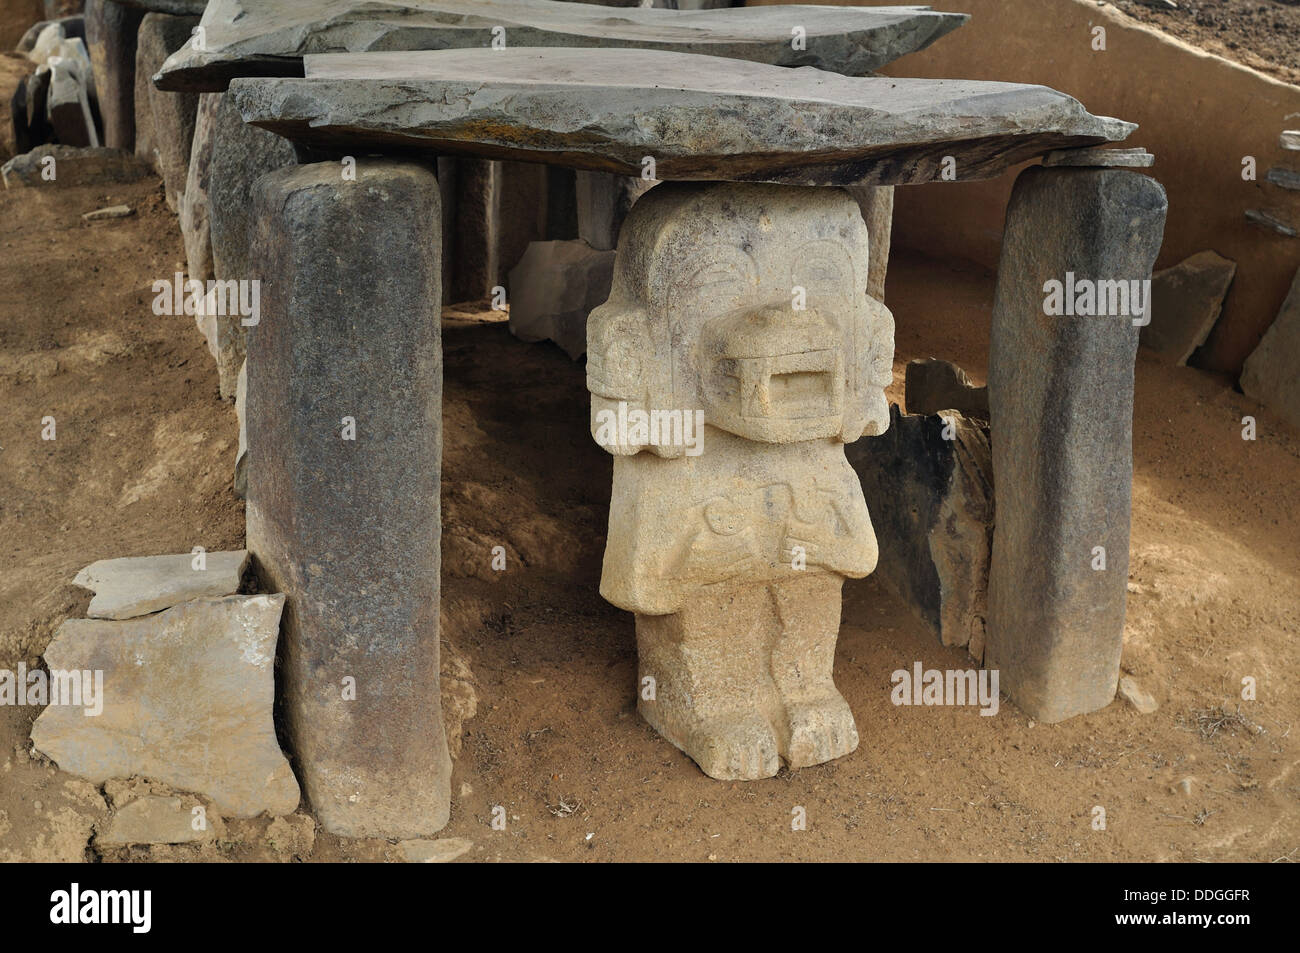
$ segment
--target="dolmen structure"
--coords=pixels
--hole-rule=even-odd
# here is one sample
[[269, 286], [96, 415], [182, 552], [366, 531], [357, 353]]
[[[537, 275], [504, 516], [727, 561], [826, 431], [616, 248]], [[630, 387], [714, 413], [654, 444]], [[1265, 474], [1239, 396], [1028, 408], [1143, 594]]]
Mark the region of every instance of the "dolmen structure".
[[[832, 676], [843, 580], [871, 574], [879, 557], [872, 516], [845, 448], [890, 427], [894, 321], [879, 297], [884, 238], [862, 198], [873, 190], [995, 177], [1035, 157], [1052, 157], [1020, 173], [1009, 207], [993, 317], [988, 404], [996, 503], [984, 660], [1029, 717], [1053, 722], [1106, 706], [1115, 695], [1123, 631], [1129, 534], [1133, 373], [1142, 315], [1118, 304], [1120, 291], [1149, 278], [1164, 228], [1165, 196], [1140, 151], [1106, 149], [1135, 130], [1047, 87], [959, 80], [913, 80], [869, 75], [881, 65], [942, 37], [965, 18], [917, 7], [769, 7], [697, 11], [604, 8], [549, 0], [211, 0], [188, 43], [168, 57], [153, 80], [156, 89], [214, 96], [240, 126], [292, 151], [270, 164], [254, 149], [239, 275], [262, 283], [260, 320], [236, 333], [246, 376], [248, 549], [270, 592], [284, 593], [279, 686], [291, 754], [308, 803], [326, 830], [346, 836], [420, 837], [438, 831], [450, 816], [450, 764], [438, 700], [442, 345], [448, 162], [527, 162], [595, 177], [578, 211], [603, 220], [608, 292], [582, 324], [592, 436], [615, 460], [601, 594], [636, 616], [639, 712], [713, 778], [751, 780], [845, 756], [857, 748], [861, 733]], [[1045, 302], [1055, 281], [1069, 301]]]

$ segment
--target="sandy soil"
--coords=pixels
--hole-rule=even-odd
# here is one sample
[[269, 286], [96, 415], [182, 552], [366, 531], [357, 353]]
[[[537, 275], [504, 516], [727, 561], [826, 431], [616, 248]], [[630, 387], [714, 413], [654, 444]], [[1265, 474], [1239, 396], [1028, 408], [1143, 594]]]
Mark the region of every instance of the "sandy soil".
[[1198, 47], [1291, 83], [1300, 83], [1300, 0], [1177, 0], [1178, 9], [1147, 6], [1135, 0], [1114, 0], [1114, 6], [1131, 16]]
[[[583, 369], [551, 345], [518, 343], [493, 316], [450, 309], [445, 320], [444, 639], [447, 702], [461, 718], [452, 821], [440, 835], [474, 843], [462, 860], [1270, 860], [1300, 858], [1300, 728], [1294, 642], [1300, 627], [1300, 437], [1210, 374], [1161, 366], [1144, 354], [1138, 362], [1132, 566], [1124, 666], [1158, 698], [1160, 711], [1143, 717], [1122, 702], [1057, 726], [1034, 725], [1009, 702], [992, 718], [969, 708], [894, 707], [889, 674], [920, 659], [927, 667], [969, 668], [965, 652], [940, 647], [893, 597], [871, 579], [848, 584], [836, 672], [862, 733], [860, 750], [838, 762], [752, 784], [713, 782], [635, 714], [633, 620], [597, 595], [612, 464], [587, 436]], [[180, 267], [181, 241], [156, 179], [125, 187], [0, 191], [0, 565], [0, 668], [35, 662], [62, 619], [83, 615], [89, 595], [69, 583], [78, 568], [99, 558], [239, 547], [244, 509], [229, 488], [237, 434], [233, 410], [218, 398], [215, 369], [190, 319], [153, 316], [148, 284]], [[0, 859], [378, 860], [398, 856], [386, 841], [349, 841], [314, 831], [309, 815], [231, 823], [211, 845], [100, 851], [89, 842], [107, 816], [103, 792], [30, 754], [31, 709], [0, 707]], [[897, 317], [896, 400], [907, 358], [932, 355], [954, 359], [983, 379], [992, 277], [976, 267], [898, 255], [891, 267], [887, 298]], [[90, 228], [79, 213], [122, 201], [138, 209], [136, 216]], [[1259, 440], [1242, 442], [1239, 421], [1248, 412], [1259, 418]], [[1241, 678], [1258, 679], [1258, 701], [1239, 701]], [[507, 572], [489, 569], [494, 545], [508, 549]], [[57, 418], [57, 441], [40, 440], [41, 417]], [[507, 808], [507, 831], [488, 828], [494, 805]], [[808, 830], [790, 830], [794, 807], [807, 809]], [[1092, 830], [1093, 806], [1106, 807], [1107, 831]]]

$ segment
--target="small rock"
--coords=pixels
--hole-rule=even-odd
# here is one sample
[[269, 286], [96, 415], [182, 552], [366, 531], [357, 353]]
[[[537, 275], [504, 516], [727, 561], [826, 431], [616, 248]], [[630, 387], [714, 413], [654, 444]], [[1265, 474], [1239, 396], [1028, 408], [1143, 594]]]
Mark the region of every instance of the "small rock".
[[1140, 714], [1152, 714], [1158, 709], [1158, 704], [1153, 697], [1147, 692], [1130, 676], [1124, 676], [1120, 679], [1118, 689], [1120, 696], [1130, 703]]
[[83, 220], [88, 222], [124, 218], [133, 215], [134, 211], [131, 207], [124, 205], [116, 205], [95, 210], [82, 215]]
[[[30, 187], [51, 185], [72, 186], [135, 182], [149, 173], [148, 167], [134, 155], [120, 150], [105, 148], [80, 148], [59, 143], [39, 146], [6, 162], [0, 171], [6, 188]], [[54, 163], [46, 162], [53, 157]]]
[[1195, 349], [1204, 343], [1220, 314], [1225, 296], [1236, 272], [1236, 263], [1211, 251], [1203, 251], [1153, 275], [1150, 308], [1150, 323], [1140, 329], [1140, 345], [1156, 352], [1178, 366], [1184, 366]]
[[1268, 182], [1279, 187], [1290, 190], [1300, 190], [1300, 171], [1279, 167], [1269, 168], [1266, 177]]
[[945, 410], [955, 410], [964, 416], [989, 421], [988, 391], [986, 386], [974, 386], [963, 369], [950, 362], [932, 358], [910, 360], [905, 370], [905, 404], [908, 414], [938, 414]]
[[1300, 228], [1293, 224], [1287, 219], [1284, 211], [1273, 209], [1249, 209], [1244, 213], [1247, 221], [1258, 226], [1288, 237], [1300, 237]]
[[1280, 133], [1279, 144], [1282, 149], [1290, 151], [1300, 151], [1300, 130], [1287, 130]]
[[1193, 792], [1193, 778], [1189, 777], [1185, 777], [1178, 782], [1177, 787], [1178, 792], [1186, 796], [1191, 796]]
[[469, 851], [473, 846], [472, 841], [461, 838], [445, 838], [436, 840], [418, 839], [402, 841], [397, 845], [404, 861], [410, 863], [444, 863], [452, 861]]
[[1090, 147], [1084, 148], [1057, 150], [1047, 154], [1043, 161], [1043, 166], [1070, 166], [1136, 168], [1148, 168], [1153, 166], [1155, 157], [1144, 148], [1117, 149], [1113, 148]]
[[275, 852], [298, 857], [309, 855], [314, 848], [316, 831], [315, 822], [310, 816], [299, 814], [292, 814], [275, 818], [267, 828], [265, 835], [269, 847]]
[[201, 597], [220, 597], [237, 592], [249, 558], [247, 550], [238, 551], [205, 553], [203, 569], [195, 569], [196, 555], [186, 554], [143, 557], [128, 557], [98, 561], [79, 571], [73, 584], [96, 592], [87, 610], [88, 617], [121, 620], [145, 615]]
[[[195, 798], [146, 796], [133, 801], [115, 811], [109, 822], [108, 830], [97, 837], [96, 844], [103, 846], [119, 846], [131, 844], [175, 844], [203, 841], [212, 838], [212, 824], [217, 818], [204, 808], [202, 815], [196, 816], [193, 808], [204, 806]], [[197, 830], [196, 823], [202, 824]]]

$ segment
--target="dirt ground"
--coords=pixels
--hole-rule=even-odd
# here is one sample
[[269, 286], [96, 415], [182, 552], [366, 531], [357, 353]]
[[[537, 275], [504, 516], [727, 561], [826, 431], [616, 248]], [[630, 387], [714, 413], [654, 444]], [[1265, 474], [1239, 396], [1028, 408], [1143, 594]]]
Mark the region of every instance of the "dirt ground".
[[[443, 572], [444, 697], [460, 726], [451, 823], [437, 836], [471, 840], [468, 860], [1300, 860], [1300, 691], [1295, 652], [1300, 612], [1300, 436], [1213, 376], [1140, 357], [1137, 372], [1132, 560], [1124, 666], [1160, 701], [1159, 711], [1143, 717], [1123, 702], [1056, 726], [1035, 725], [1006, 700], [995, 718], [971, 708], [894, 707], [889, 673], [912, 666], [968, 668], [965, 652], [943, 648], [873, 579], [848, 583], [835, 673], [863, 738], [856, 753], [830, 764], [749, 784], [714, 782], [642, 722], [634, 710], [635, 652], [632, 617], [603, 602], [597, 591], [611, 473], [610, 458], [589, 439], [583, 369], [550, 344], [522, 344], [492, 315], [450, 310], [443, 323], [446, 363]], [[0, 609], [0, 667], [33, 666], [61, 621], [83, 615], [90, 595], [70, 584], [78, 568], [106, 557], [238, 548], [243, 540], [243, 506], [230, 489], [237, 429], [231, 405], [219, 400], [214, 365], [191, 319], [153, 316], [149, 283], [182, 267], [179, 233], [156, 179], [125, 186], [0, 191]], [[0, 860], [378, 860], [398, 857], [394, 844], [320, 834], [304, 809], [288, 820], [227, 822], [210, 845], [99, 850], [91, 840], [107, 818], [103, 792], [30, 754], [31, 708], [0, 707]], [[908, 358], [933, 355], [955, 360], [983, 379], [993, 277], [979, 268], [898, 254], [891, 265], [887, 298], [897, 320], [896, 400]], [[120, 202], [138, 209], [132, 218], [87, 227], [79, 213]], [[1258, 679], [1258, 701], [1239, 700], [1244, 675]], [[1260, 420], [1257, 441], [1240, 439], [1244, 414]], [[507, 547], [507, 572], [489, 569], [494, 545]], [[508, 811], [505, 832], [488, 827], [495, 804]], [[45, 416], [56, 417], [57, 440], [39, 438]], [[793, 808], [806, 809], [807, 831], [791, 831]], [[1096, 804], [1106, 809], [1107, 830], [1091, 829]]]
[[1134, 0], [1115, 0], [1113, 5], [1128, 15], [1179, 38], [1192, 45], [1292, 83], [1300, 83], [1300, 0], [1177, 0], [1177, 9], [1148, 6]]

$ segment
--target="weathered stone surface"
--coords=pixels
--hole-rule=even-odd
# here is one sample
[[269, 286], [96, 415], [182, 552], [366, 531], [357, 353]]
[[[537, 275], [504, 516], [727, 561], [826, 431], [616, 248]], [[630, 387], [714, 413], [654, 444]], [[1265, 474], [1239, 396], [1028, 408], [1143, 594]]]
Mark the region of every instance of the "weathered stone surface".
[[103, 671], [101, 714], [87, 718], [81, 705], [49, 705], [31, 728], [34, 746], [63, 769], [99, 784], [111, 778], [138, 775], [181, 789], [208, 795], [225, 817], [291, 813], [298, 804], [298, 784], [277, 743], [272, 718], [276, 645], [284, 596], [279, 594], [196, 599], [150, 617], [126, 621], [68, 620], [60, 628], [43, 656], [51, 671]]
[[[934, 12], [924, 7], [855, 8], [806, 6], [779, 6], [693, 12], [658, 9], [618, 10], [550, 0], [408, 0], [401, 2], [362, 0], [212, 0], [204, 16], [205, 50], [182, 50], [167, 62], [157, 80], [163, 89], [219, 91], [235, 76], [301, 76], [300, 58], [309, 53], [380, 50], [429, 50], [491, 47], [495, 30], [504, 29], [506, 47], [619, 47], [707, 54], [786, 66], [815, 66], [852, 75], [864, 75], [903, 55], [922, 48], [964, 23], [966, 15]], [[791, 34], [796, 24], [806, 32], [806, 49], [795, 49]]]
[[525, 341], [552, 340], [576, 361], [587, 349], [587, 315], [608, 298], [613, 274], [615, 251], [596, 251], [580, 238], [570, 241], [534, 242], [516, 267], [510, 272], [508, 288], [510, 305], [509, 327], [513, 335]]
[[1051, 152], [1043, 158], [1043, 166], [1138, 168], [1149, 168], [1154, 165], [1155, 157], [1144, 148], [1115, 149], [1111, 148], [1077, 148]]
[[70, 56], [58, 55], [50, 59], [50, 77], [46, 112], [49, 123], [57, 140], [62, 144], [78, 147], [98, 147], [100, 143], [90, 103], [88, 88], [92, 81], [88, 59], [84, 59], [85, 53], [79, 49], [81, 40], [65, 41], [61, 47], [79, 51]]
[[1244, 214], [1247, 221], [1257, 226], [1287, 237], [1300, 237], [1300, 226], [1291, 219], [1289, 211], [1285, 209], [1270, 208], [1268, 209], [1247, 209]]
[[1202, 251], [1152, 276], [1152, 302], [1150, 322], [1140, 330], [1140, 344], [1179, 366], [1184, 366], [1195, 349], [1204, 343], [1220, 314], [1223, 302], [1236, 271], [1236, 264], [1212, 251]]
[[[594, 439], [616, 457], [600, 593], [617, 606], [636, 613], [640, 680], [652, 679], [653, 697], [638, 695], [641, 715], [713, 778], [752, 779], [775, 775], [782, 758], [794, 768], [848, 755], [859, 743], [853, 717], [831, 678], [842, 580], [866, 575], [876, 566], [876, 543], [858, 479], [844, 457], [844, 443], [889, 426], [883, 391], [892, 374], [893, 322], [886, 307], [867, 295], [868, 233], [856, 202], [843, 190], [682, 183], [660, 185], [638, 200], [622, 228], [610, 298], [588, 320], [588, 373]], [[637, 432], [632, 414], [681, 412], [678, 432]], [[805, 288], [804, 309], [793, 308], [791, 285]]]
[[[139, 26], [136, 55], [137, 84], [144, 78], [144, 99], [137, 98], [135, 105], [137, 140], [144, 134], [152, 153], [141, 157], [151, 162], [164, 180], [166, 201], [173, 211], [179, 211], [181, 198], [186, 185], [198, 104], [198, 94], [164, 92], [153, 87], [148, 80], [167, 57], [190, 40], [192, 30], [198, 23], [197, 17], [181, 17], [149, 12]], [[141, 156], [141, 141], [136, 142], [136, 154]]]
[[204, 808], [204, 826], [195, 830], [193, 808], [204, 806], [196, 798], [166, 797], [149, 795], [136, 799], [115, 810], [109, 822], [107, 830], [97, 836], [96, 842], [98, 846], [109, 847], [137, 844], [169, 844], [201, 842], [212, 838], [212, 819], [207, 819], [208, 810]]
[[[439, 622], [441, 403], [439, 188], [433, 173], [422, 165], [362, 158], [353, 181], [344, 181], [335, 162], [285, 168], [264, 176], [253, 189], [254, 259], [266, 275], [260, 323], [249, 329], [247, 426], [248, 450], [248, 544], [263, 574], [288, 595], [282, 680], [286, 726], [309, 803], [324, 829], [345, 836], [419, 837], [435, 833], [449, 819], [450, 765], [439, 703]], [[355, 678], [355, 699], [346, 699], [341, 683]]]
[[182, 193], [179, 212], [179, 220], [186, 253], [187, 273], [190, 278], [205, 281], [214, 277], [213, 270], [209, 207], [210, 170], [217, 113], [223, 94], [202, 94], [199, 98], [185, 187]]
[[53, 24], [59, 26], [62, 36], [85, 38], [84, 16], [79, 14], [45, 19], [31, 25], [26, 31], [15, 47], [16, 52], [27, 54], [33, 51], [40, 36], [45, 32], [46, 28]]
[[1300, 429], [1300, 352], [1300, 272], [1298, 270], [1289, 292], [1274, 322], [1265, 333], [1258, 346], [1246, 360], [1240, 382], [1243, 392], [1262, 403], [1293, 426]]
[[1127, 701], [1141, 714], [1151, 714], [1158, 710], [1158, 704], [1152, 695], [1143, 689], [1136, 680], [1129, 676], [1124, 676], [1119, 679], [1118, 694]]
[[134, 70], [138, 27], [144, 14], [139, 10], [129, 8], [111, 0], [87, 0], [84, 15], [87, 45], [93, 65], [105, 146], [130, 151], [134, 148]]
[[619, 231], [630, 209], [637, 199], [654, 185], [654, 181], [639, 177], [617, 176], [597, 172], [577, 171], [575, 179], [576, 207], [579, 237], [595, 250], [612, 250], [616, 248]]
[[[56, 144], [39, 146], [27, 153], [15, 157], [3, 165], [3, 179], [6, 188], [49, 186], [70, 186], [130, 182], [135, 181], [148, 174], [148, 168], [130, 153], [108, 148], [81, 148]], [[54, 158], [55, 179], [51, 180], [42, 178], [45, 158]]]
[[1279, 139], [1279, 145], [1282, 149], [1290, 151], [1300, 151], [1300, 130], [1286, 130], [1281, 133]]
[[247, 426], [246, 417], [247, 395], [247, 364], [246, 359], [239, 371], [235, 403], [238, 425], [238, 446], [233, 479], [233, 488], [236, 496], [244, 500], [247, 495]]
[[466, 157], [439, 159], [439, 177], [441, 183], [448, 167], [454, 170], [451, 180], [443, 186], [443, 196], [452, 195], [452, 204], [443, 209], [452, 218], [444, 248], [444, 270], [451, 269], [444, 284], [452, 301], [482, 301], [492, 296], [494, 287], [505, 285], [508, 272], [521, 260], [530, 242], [543, 238], [546, 227], [547, 180], [545, 167], [530, 163], [502, 162]]
[[850, 186], [848, 190], [858, 203], [863, 218], [867, 225], [870, 243], [870, 257], [868, 294], [883, 302], [892, 232], [892, 224], [894, 205], [894, 190], [892, 186]]
[[1091, 316], [1045, 314], [1045, 284], [1053, 280], [1140, 282], [1148, 278], [1161, 242], [1167, 205], [1163, 188], [1151, 177], [1131, 171], [1031, 167], [1018, 177], [1008, 209], [992, 320], [989, 377], [993, 467], [997, 494], [997, 515], [991, 564], [985, 664], [1001, 671], [1001, 686], [1030, 717], [1050, 723], [1103, 707], [1115, 697], [1124, 625], [1131, 507], [1133, 380], [1138, 331], [1130, 314]]
[[1269, 183], [1288, 190], [1300, 190], [1300, 171], [1283, 167], [1274, 167], [1269, 169], [1266, 175], [1266, 179]]
[[447, 863], [455, 860], [473, 848], [473, 842], [464, 838], [444, 838], [435, 840], [417, 839], [402, 841], [397, 846], [403, 861], [410, 863]]
[[577, 168], [640, 176], [646, 155], [655, 158], [655, 178], [771, 182], [808, 185], [901, 184], [936, 180], [944, 157], [953, 155], [963, 182], [997, 175], [1016, 163], [1056, 148], [1125, 138], [1134, 126], [1115, 119], [1090, 116], [1076, 100], [1046, 87], [971, 81], [847, 77], [810, 68], [791, 69], [722, 58], [646, 50], [506, 49], [307, 56], [305, 78], [235, 80], [229, 88], [245, 120], [308, 144], [346, 148], [398, 147], [571, 165]]
[[80, 570], [73, 584], [96, 592], [87, 611], [89, 617], [122, 620], [148, 614], [200, 597], [222, 597], [236, 592], [248, 563], [247, 550], [202, 554], [202, 569], [197, 568], [199, 556], [189, 554], [119, 558], [98, 561]]
[[945, 408], [940, 414], [902, 414], [894, 404], [889, 429], [881, 436], [861, 440], [847, 447], [847, 457], [859, 476], [881, 555], [876, 573], [946, 646], [967, 646], [978, 659], [983, 651], [994, 512], [992, 468], [987, 424]]
[[[224, 97], [217, 107], [208, 172], [208, 212], [213, 272], [216, 280], [253, 280], [261, 273], [250, 258], [251, 206], [249, 199], [253, 185], [261, 175], [296, 162], [293, 146], [282, 138], [244, 124], [229, 97]], [[239, 315], [215, 315], [219, 385], [222, 398], [234, 400], [240, 366], [244, 360], [246, 329]], [[341, 178], [341, 166], [335, 163], [335, 173]]]
[[965, 371], [953, 363], [933, 358], [910, 360], [905, 371], [905, 403], [908, 414], [934, 415], [949, 409], [956, 410], [962, 415], [987, 422], [989, 418], [988, 387], [973, 385]]

